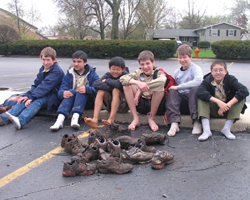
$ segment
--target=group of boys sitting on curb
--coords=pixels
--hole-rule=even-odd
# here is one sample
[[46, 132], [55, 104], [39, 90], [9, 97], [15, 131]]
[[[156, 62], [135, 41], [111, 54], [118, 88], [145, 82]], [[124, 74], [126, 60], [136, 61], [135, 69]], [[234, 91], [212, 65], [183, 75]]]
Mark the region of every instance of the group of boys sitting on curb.
[[[248, 89], [243, 85], [233, 76], [228, 74], [226, 63], [220, 60], [213, 62], [211, 66], [211, 73], [204, 76], [204, 81], [201, 68], [192, 62], [192, 49], [187, 45], [181, 45], [177, 50], [178, 59], [181, 67], [175, 70], [174, 77], [175, 81], [175, 85], [170, 85], [165, 93], [166, 84], [167, 80], [166, 73], [156, 67], [153, 53], [149, 51], [143, 51], [139, 54], [138, 61], [141, 67], [133, 73], [130, 73], [122, 57], [113, 57], [109, 63], [109, 71], [100, 79], [95, 69], [87, 63], [87, 54], [80, 50], [76, 51], [72, 56], [73, 63], [72, 67], [68, 70], [66, 76], [56, 61], [56, 51], [50, 47], [44, 48], [41, 52], [40, 56], [43, 64], [30, 90], [17, 99], [16, 104], [7, 111], [0, 115], [0, 125], [4, 125], [12, 122], [16, 129], [20, 129], [28, 123], [37, 113], [41, 109], [47, 109], [49, 114], [57, 112], [57, 120], [49, 129], [56, 130], [63, 128], [63, 122], [72, 111], [71, 127], [76, 128], [80, 127], [78, 121], [86, 109], [94, 109], [93, 118], [84, 118], [85, 123], [94, 128], [97, 128], [99, 116], [101, 110], [104, 103], [110, 114], [108, 120], [102, 120], [102, 124], [109, 125], [115, 121], [116, 112], [126, 112], [130, 109], [133, 119], [128, 128], [133, 131], [140, 125], [139, 118], [137, 112], [148, 115], [148, 123], [152, 131], [156, 132], [159, 128], [155, 121], [155, 115], [166, 113], [164, 117], [166, 124], [171, 125], [167, 136], [174, 136], [179, 130], [179, 126], [181, 118], [181, 114], [190, 114], [193, 124], [192, 134], [201, 134], [197, 140], [206, 140], [212, 136], [209, 123], [210, 116], [215, 117], [222, 117], [227, 119], [225, 124], [221, 132], [227, 139], [236, 139], [230, 130], [234, 122], [239, 119], [240, 115], [246, 108], [245, 102], [246, 98], [249, 94]], [[7, 100], [3, 106], [9, 106], [8, 103], [14, 103]]]

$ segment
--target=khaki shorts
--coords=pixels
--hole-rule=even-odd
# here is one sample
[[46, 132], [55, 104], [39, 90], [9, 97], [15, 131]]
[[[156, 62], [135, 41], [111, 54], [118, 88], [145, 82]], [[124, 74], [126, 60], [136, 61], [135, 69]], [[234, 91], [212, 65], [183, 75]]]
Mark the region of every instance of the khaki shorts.
[[[120, 99], [120, 105], [118, 109], [118, 113], [125, 113], [129, 111], [129, 108], [127, 103], [126, 100], [124, 93], [122, 93]], [[104, 105], [106, 110], [109, 112], [111, 111], [112, 93], [111, 95], [108, 91], [107, 101], [107, 105], [105, 107], [105, 103]]]

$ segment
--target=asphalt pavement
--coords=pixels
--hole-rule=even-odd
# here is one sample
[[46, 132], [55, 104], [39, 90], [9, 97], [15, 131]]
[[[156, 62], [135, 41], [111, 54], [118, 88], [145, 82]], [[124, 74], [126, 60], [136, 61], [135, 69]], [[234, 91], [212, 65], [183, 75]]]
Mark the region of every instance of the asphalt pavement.
[[[80, 137], [82, 141], [87, 141], [88, 134], [91, 129], [84, 123], [83, 119], [80, 120], [81, 128], [77, 130], [70, 128], [70, 119], [65, 121], [64, 128], [56, 132], [52, 132], [48, 128], [56, 121], [56, 116], [38, 115], [31, 120], [23, 129], [16, 131], [12, 124], [0, 127], [0, 156], [1, 160], [0, 167], [0, 199], [102, 199], [198, 199], [225, 199], [230, 200], [249, 199], [250, 173], [250, 161], [249, 144], [250, 136], [248, 131], [235, 132], [236, 140], [228, 140], [218, 131], [213, 131], [213, 137], [204, 142], [197, 141], [198, 135], [191, 135], [191, 129], [182, 127], [180, 132], [174, 137], [169, 138], [169, 145], [153, 145], [158, 149], [175, 153], [174, 162], [159, 170], [153, 170], [150, 163], [134, 165], [134, 169], [130, 173], [121, 175], [113, 174], [102, 174], [96, 173], [89, 176], [63, 177], [62, 173], [63, 163], [70, 161], [72, 155], [66, 154], [60, 146], [62, 134], [74, 134]], [[23, 92], [31, 85], [41, 64], [41, 60], [37, 58], [9, 57], [0, 57], [0, 88], [9, 88], [13, 92]], [[234, 62], [229, 68], [230, 73], [235, 75], [250, 89], [250, 84], [248, 63]], [[178, 61], [174, 60], [165, 61], [157, 60], [156, 65], [163, 68], [171, 74], [178, 66]], [[100, 76], [107, 71], [108, 59], [89, 59], [90, 64], [97, 66]], [[133, 136], [139, 138], [142, 133], [152, 133], [147, 125], [142, 125], [132, 132]], [[209, 71], [209, 67], [212, 61], [202, 60], [196, 62], [201, 66], [204, 74]], [[71, 63], [71, 59], [59, 58], [58, 61], [65, 72]], [[138, 67], [137, 60], [126, 60], [126, 64], [133, 71]], [[158, 132], [166, 134], [168, 127], [161, 125]], [[107, 131], [107, 127], [102, 127], [99, 121], [99, 130], [103, 133]], [[1, 97], [5, 94], [10, 90], [0, 93]], [[128, 123], [121, 124], [126, 127]], [[229, 61], [228, 66], [233, 62]]]

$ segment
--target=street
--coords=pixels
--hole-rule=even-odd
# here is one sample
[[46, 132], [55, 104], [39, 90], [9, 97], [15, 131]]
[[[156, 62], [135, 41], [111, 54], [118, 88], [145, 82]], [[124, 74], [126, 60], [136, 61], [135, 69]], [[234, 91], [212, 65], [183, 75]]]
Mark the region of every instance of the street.
[[[191, 135], [191, 129], [184, 128], [174, 137], [169, 138], [169, 145], [152, 145], [158, 149], [175, 153], [174, 162], [159, 170], [151, 170], [151, 163], [134, 165], [132, 172], [120, 175], [114, 174], [101, 174], [97, 172], [91, 176], [62, 177], [63, 162], [70, 162], [71, 156], [60, 147], [62, 134], [67, 134], [80, 136], [81, 140], [86, 142], [90, 128], [81, 118], [80, 122], [81, 128], [77, 130], [70, 128], [70, 119], [65, 120], [64, 128], [56, 132], [52, 132], [49, 128], [55, 122], [56, 116], [37, 115], [22, 129], [17, 131], [12, 124], [0, 127], [0, 156], [1, 160], [0, 167], [0, 199], [42, 199], [121, 199], [141, 199], [145, 200], [158, 199], [173, 199], [182, 200], [191, 199], [195, 200], [202, 199], [207, 200], [216, 199], [239, 200], [248, 199], [250, 194], [249, 188], [250, 182], [250, 154], [249, 149], [250, 135], [246, 133], [235, 133], [236, 140], [228, 140], [219, 132], [213, 131], [213, 137], [204, 142], [197, 141], [198, 135]], [[28, 90], [34, 79], [41, 65], [41, 58], [31, 57], [0, 57], [0, 87], [20, 92]], [[229, 73], [234, 75], [250, 90], [250, 76], [249, 63], [233, 62], [227, 62]], [[156, 60], [155, 65], [163, 69], [171, 75], [179, 65], [177, 60]], [[88, 63], [97, 68], [97, 73], [101, 76], [108, 71], [108, 65], [109, 59], [89, 59]], [[142, 125], [132, 132], [132, 136], [139, 138], [142, 133], [152, 133], [147, 125]], [[202, 60], [193, 61], [202, 68], [204, 74], [209, 72], [212, 61]], [[71, 58], [57, 58], [58, 62], [65, 72], [71, 64]], [[137, 60], [124, 60], [131, 73], [139, 67]], [[169, 128], [165, 126], [160, 126], [159, 133], [166, 134]], [[108, 129], [99, 121], [99, 130], [103, 133]], [[246, 101], [250, 103], [250, 96]], [[129, 124], [121, 124], [125, 127]]]

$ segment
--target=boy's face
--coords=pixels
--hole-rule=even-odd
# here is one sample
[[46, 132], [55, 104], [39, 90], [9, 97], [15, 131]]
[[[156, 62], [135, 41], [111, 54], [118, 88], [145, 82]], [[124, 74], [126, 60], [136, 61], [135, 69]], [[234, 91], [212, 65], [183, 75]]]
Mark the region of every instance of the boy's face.
[[52, 58], [48, 56], [49, 57], [46, 57], [42, 55], [42, 63], [46, 70], [49, 70], [52, 66], [54, 64], [54, 60], [52, 60]]
[[125, 70], [125, 68], [123, 69], [119, 66], [117, 66], [113, 65], [109, 67], [110, 72], [113, 77], [116, 78], [120, 77]]
[[149, 59], [145, 60], [141, 60], [140, 62], [140, 66], [143, 72], [147, 75], [151, 75], [153, 72], [153, 67], [155, 63], [155, 61], [151, 62], [151, 60]]
[[211, 73], [214, 79], [217, 83], [221, 82], [221, 81], [225, 76], [227, 74], [227, 70], [225, 70], [224, 66], [219, 64], [217, 64], [213, 66]]
[[190, 58], [189, 56], [185, 54], [186, 55], [179, 55], [178, 53], [178, 60], [181, 65], [184, 69], [188, 69], [190, 67], [191, 63], [192, 55]]
[[84, 62], [83, 59], [79, 58], [75, 58], [71, 59], [73, 60], [73, 66], [76, 71], [80, 74], [82, 74], [85, 70], [85, 68], [84, 68], [87, 63], [88, 62]]

